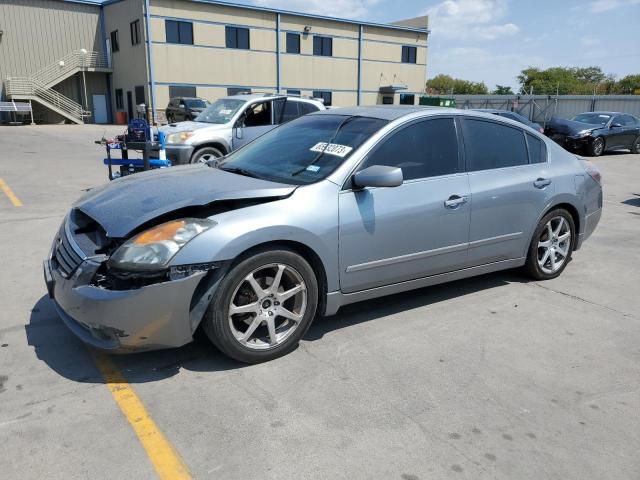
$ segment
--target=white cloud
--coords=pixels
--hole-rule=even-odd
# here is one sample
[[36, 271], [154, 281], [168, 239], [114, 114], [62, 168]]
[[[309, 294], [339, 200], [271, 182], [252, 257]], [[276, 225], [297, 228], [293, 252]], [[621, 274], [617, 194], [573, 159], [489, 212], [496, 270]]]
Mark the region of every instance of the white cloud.
[[513, 23], [502, 23], [507, 10], [505, 0], [445, 0], [427, 9], [425, 13], [429, 16], [429, 24], [435, 36], [460, 39], [469, 39], [492, 40], [500, 37], [513, 36], [519, 32], [519, 27]]
[[588, 47], [599, 45], [602, 42], [598, 39], [593, 37], [584, 37], [580, 39], [581, 46], [582, 45]]
[[256, 5], [314, 14], [344, 18], [360, 18], [367, 17], [371, 8], [377, 4], [380, 0], [255, 0], [252, 2]]
[[599, 13], [612, 10], [623, 7], [640, 4], [640, 0], [592, 0], [588, 6], [589, 10], [593, 13]]

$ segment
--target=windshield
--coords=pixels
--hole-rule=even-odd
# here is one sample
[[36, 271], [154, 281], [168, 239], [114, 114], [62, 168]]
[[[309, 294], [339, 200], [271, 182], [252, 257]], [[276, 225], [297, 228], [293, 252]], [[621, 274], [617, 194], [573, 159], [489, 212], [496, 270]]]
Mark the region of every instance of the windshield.
[[274, 129], [226, 157], [219, 167], [224, 170], [236, 171], [260, 178], [283, 183], [300, 185], [313, 183], [325, 178], [347, 159], [353, 152], [376, 132], [388, 123], [384, 120], [365, 117], [349, 117], [341, 115], [311, 115], [299, 118]]
[[576, 116], [572, 119], [573, 121], [590, 124], [597, 125], [606, 125], [612, 116], [604, 114], [589, 113], [585, 113]]
[[200, 99], [184, 99], [184, 103], [187, 108], [206, 108], [206, 102]]
[[224, 124], [230, 122], [235, 114], [246, 102], [245, 100], [233, 99], [220, 99], [210, 105], [194, 119], [195, 121], [216, 124]]

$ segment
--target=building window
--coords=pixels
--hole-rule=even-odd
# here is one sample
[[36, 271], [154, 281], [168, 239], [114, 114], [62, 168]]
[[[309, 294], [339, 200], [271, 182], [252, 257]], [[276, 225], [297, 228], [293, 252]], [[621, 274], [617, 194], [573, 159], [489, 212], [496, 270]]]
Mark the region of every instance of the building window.
[[227, 88], [227, 95], [229, 96], [243, 94], [251, 94], [251, 89], [246, 87], [231, 87]]
[[286, 33], [286, 53], [293, 54], [300, 54], [300, 35], [295, 33]]
[[415, 95], [413, 94], [400, 94], [400, 104], [403, 105], [415, 105]]
[[394, 97], [392, 96], [384, 96], [382, 99], [382, 103], [385, 105], [390, 105], [394, 103]]
[[193, 24], [189, 22], [169, 20], [165, 20], [166, 43], [193, 45]]
[[287, 94], [292, 95], [301, 95], [301, 90], [295, 89], [287, 89], [286, 92]]
[[135, 89], [135, 101], [136, 105], [145, 104], [146, 104], [145, 97], [145, 90], [144, 86], [136, 86]]
[[140, 24], [139, 20], [136, 20], [130, 23], [131, 45], [136, 45], [140, 43]]
[[115, 95], [116, 109], [122, 111], [120, 110], [124, 110], [123, 90], [121, 89], [115, 89]]
[[169, 85], [169, 98], [184, 97], [197, 97], [196, 91], [196, 87], [187, 85]]
[[235, 27], [229, 26], [225, 26], [226, 44], [226, 48], [246, 49], [250, 49], [250, 37], [248, 28]]
[[111, 51], [114, 52], [118, 52], [119, 50], [119, 45], [118, 30], [115, 30], [110, 33]]
[[313, 41], [313, 54], [316, 56], [332, 56], [332, 38], [319, 36], [314, 36]]
[[332, 92], [324, 91], [313, 91], [313, 97], [319, 99], [323, 100], [324, 105], [327, 107], [332, 105]]
[[417, 47], [409, 46], [402, 46], [402, 63], [413, 63], [413, 64], [417, 63]]

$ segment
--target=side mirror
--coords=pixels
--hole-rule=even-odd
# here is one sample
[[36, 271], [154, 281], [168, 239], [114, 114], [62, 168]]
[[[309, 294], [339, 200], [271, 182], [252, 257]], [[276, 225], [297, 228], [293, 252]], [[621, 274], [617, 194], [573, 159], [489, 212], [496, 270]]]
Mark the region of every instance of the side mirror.
[[610, 126], [610, 128], [621, 128], [623, 125], [619, 123], [612, 123]]
[[379, 165], [373, 165], [362, 170], [354, 174], [352, 178], [353, 185], [358, 188], [371, 187], [396, 187], [402, 185], [403, 181], [403, 174], [401, 169], [396, 167], [383, 166]]
[[243, 137], [243, 128], [240, 126], [236, 126], [235, 133], [235, 137], [238, 139], [242, 139]]

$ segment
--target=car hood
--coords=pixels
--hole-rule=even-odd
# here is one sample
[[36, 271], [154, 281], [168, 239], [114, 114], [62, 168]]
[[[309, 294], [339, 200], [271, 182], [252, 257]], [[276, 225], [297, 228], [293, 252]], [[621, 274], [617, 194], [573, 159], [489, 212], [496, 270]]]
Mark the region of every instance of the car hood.
[[556, 133], [556, 134], [573, 135], [586, 131], [591, 131], [602, 128], [602, 126], [568, 120], [553, 117], [546, 127], [546, 132], [551, 134]]
[[296, 190], [294, 186], [247, 177], [199, 164], [174, 167], [143, 172], [117, 179], [103, 186], [91, 190], [73, 206], [89, 216], [103, 227], [110, 238], [124, 238], [138, 227], [158, 217], [184, 208], [206, 206], [218, 201], [250, 199], [270, 199], [286, 197]]
[[170, 134], [175, 133], [186, 131], [194, 131], [207, 128], [209, 129], [216, 130], [225, 128], [229, 128], [224, 124], [215, 124], [203, 122], [189, 121], [173, 123], [161, 127], [160, 126], [158, 130], [166, 134]]

